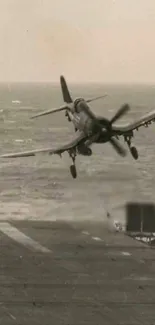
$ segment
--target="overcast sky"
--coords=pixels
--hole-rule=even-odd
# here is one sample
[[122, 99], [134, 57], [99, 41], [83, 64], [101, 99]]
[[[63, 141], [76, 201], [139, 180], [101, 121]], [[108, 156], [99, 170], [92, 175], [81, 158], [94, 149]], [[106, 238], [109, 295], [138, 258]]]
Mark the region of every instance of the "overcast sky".
[[80, 82], [80, 81], [119, 82], [146, 82], [155, 83], [155, 0], [0, 0], [0, 81], [59, 81], [60, 74], [64, 74], [69, 81]]

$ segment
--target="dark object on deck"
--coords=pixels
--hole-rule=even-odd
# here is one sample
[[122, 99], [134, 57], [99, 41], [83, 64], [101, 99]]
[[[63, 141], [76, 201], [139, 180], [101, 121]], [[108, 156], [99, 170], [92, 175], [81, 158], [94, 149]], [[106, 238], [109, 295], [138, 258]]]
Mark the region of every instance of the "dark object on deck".
[[129, 202], [126, 206], [126, 215], [127, 219], [126, 226], [126, 231], [129, 232], [151, 232], [151, 233], [155, 232], [155, 205], [152, 203], [143, 203]]

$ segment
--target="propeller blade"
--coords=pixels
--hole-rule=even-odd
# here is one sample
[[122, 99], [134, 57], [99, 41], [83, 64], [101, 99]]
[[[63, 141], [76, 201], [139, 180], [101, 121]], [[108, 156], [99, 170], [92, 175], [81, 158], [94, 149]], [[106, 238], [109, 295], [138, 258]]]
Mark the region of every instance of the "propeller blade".
[[112, 138], [109, 140], [109, 141], [118, 154], [122, 156], [123, 157], [125, 157], [127, 154], [126, 150], [122, 147], [122, 146], [116, 139]]
[[92, 119], [99, 123], [96, 116], [95, 115], [86, 104], [87, 103], [82, 103], [84, 102], [80, 103], [80, 106], [81, 108], [87, 115], [88, 116]]
[[111, 126], [115, 121], [121, 117], [130, 110], [130, 106], [128, 104], [124, 104], [117, 112], [111, 120], [110, 122]]
[[32, 119], [42, 116], [57, 112], [62, 111], [68, 109], [68, 106], [64, 105], [59, 108], [53, 109], [52, 109], [45, 111], [34, 116], [30, 117], [30, 119]]
[[107, 94], [104, 95], [92, 98], [86, 100], [87, 103], [89, 103], [96, 100], [103, 98], [107, 96]]

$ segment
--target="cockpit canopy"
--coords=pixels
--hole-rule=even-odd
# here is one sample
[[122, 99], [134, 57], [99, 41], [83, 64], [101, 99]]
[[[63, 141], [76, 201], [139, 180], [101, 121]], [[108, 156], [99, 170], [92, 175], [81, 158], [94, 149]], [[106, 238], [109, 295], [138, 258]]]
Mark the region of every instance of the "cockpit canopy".
[[78, 105], [79, 103], [84, 101], [84, 98], [76, 98], [74, 101], [74, 105], [76, 113], [78, 110]]

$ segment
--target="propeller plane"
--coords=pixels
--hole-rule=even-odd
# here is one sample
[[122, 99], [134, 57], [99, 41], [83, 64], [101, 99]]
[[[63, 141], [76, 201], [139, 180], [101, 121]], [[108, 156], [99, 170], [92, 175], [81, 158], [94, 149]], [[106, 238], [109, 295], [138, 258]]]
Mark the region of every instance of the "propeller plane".
[[70, 171], [73, 178], [77, 178], [77, 174], [75, 162], [77, 154], [92, 156], [92, 149], [89, 147], [94, 143], [99, 143], [101, 144], [109, 142], [120, 156], [125, 157], [127, 153], [118, 140], [120, 136], [123, 136], [134, 159], [138, 159], [138, 153], [137, 148], [131, 145], [131, 140], [134, 135], [134, 131], [139, 129], [142, 126], [148, 126], [150, 123], [155, 122], [155, 110], [141, 117], [136, 121], [132, 123], [128, 123], [124, 125], [115, 125], [113, 124], [130, 110], [130, 106], [127, 104], [122, 105], [111, 120], [94, 114], [91, 110], [88, 104], [95, 100], [105, 97], [106, 95], [96, 97], [89, 99], [80, 98], [72, 99], [64, 76], [60, 76], [60, 82], [64, 103], [61, 107], [51, 110], [45, 111], [30, 118], [33, 119], [37, 117], [61, 111], [65, 111], [65, 115], [67, 116], [68, 120], [72, 122], [75, 128], [75, 137], [70, 142], [55, 149], [51, 148], [46, 148], [1, 155], [0, 158], [8, 158], [25, 157], [34, 156], [39, 153], [57, 154], [61, 156], [65, 152], [67, 151], [72, 160], [72, 164], [70, 167]]

